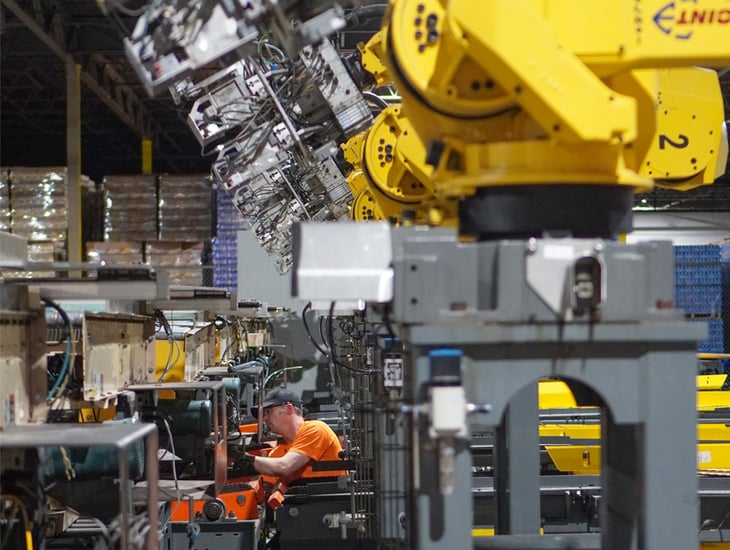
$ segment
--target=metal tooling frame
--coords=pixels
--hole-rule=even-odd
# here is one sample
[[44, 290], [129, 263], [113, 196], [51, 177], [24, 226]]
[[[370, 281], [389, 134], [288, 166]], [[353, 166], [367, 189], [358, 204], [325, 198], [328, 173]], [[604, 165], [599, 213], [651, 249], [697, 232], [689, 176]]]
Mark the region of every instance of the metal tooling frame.
[[[540, 476], [540, 491], [542, 515], [545, 519], [544, 532], [565, 534], [569, 528], [574, 532], [578, 530], [592, 534], [593, 540], [591, 548], [600, 548], [600, 526], [596, 524], [595, 508], [601, 500], [600, 475], [551, 474]], [[700, 503], [700, 521], [709, 519], [713, 521], [710, 526], [702, 529], [709, 541], [721, 539], [719, 529], [723, 528], [722, 519], [727, 513], [727, 505], [730, 500], [730, 479], [723, 477], [698, 477], [698, 496]], [[475, 477], [472, 492], [475, 504], [475, 528], [488, 528], [494, 526], [494, 510], [497, 496], [493, 477], [488, 476]], [[481, 548], [492, 547], [490, 541], [475, 541], [475, 545]], [[493, 546], [500, 547], [497, 541]]]
[[[117, 449], [118, 463], [118, 475], [121, 482], [130, 478], [129, 449], [133, 443], [145, 439], [145, 476], [147, 484], [146, 502], [150, 528], [147, 537], [146, 546], [148, 550], [157, 550], [159, 546], [158, 533], [158, 504], [157, 493], [158, 471], [157, 455], [158, 449], [158, 433], [155, 424], [137, 423], [55, 424], [34, 424], [19, 426], [12, 426], [0, 431], [0, 449], [24, 449], [67, 446], [72, 447], [113, 447]], [[133, 492], [127, 483], [120, 482], [120, 550], [131, 548], [129, 539], [131, 505], [133, 497]]]
[[[601, 319], [566, 321], [569, 311], [555, 311], [530, 280], [529, 263], [541, 243], [518, 241], [460, 243], [450, 231], [401, 228], [394, 230], [395, 299], [392, 319], [401, 324], [401, 338], [410, 346], [404, 396], [416, 407], [427, 402], [430, 383], [429, 351], [438, 348], [459, 348], [463, 354], [461, 368], [468, 403], [492, 405], [490, 414], [477, 414], [479, 424], [496, 427], [497, 536], [505, 548], [555, 547], [554, 536], [537, 536], [540, 528], [537, 389], [539, 379], [563, 379], [571, 383], [580, 404], [602, 406], [601, 544], [603, 549], [643, 548], [653, 550], [696, 546], [697, 517], [695, 357], [696, 345], [705, 335], [704, 328], [683, 321], [682, 312], [671, 308], [673, 294], [671, 242], [631, 245], [585, 240], [554, 240], [557, 246], [585, 247], [601, 259], [602, 273]], [[456, 441], [453, 493], [443, 495], [439, 488], [439, 444], [429, 436], [428, 418], [422, 414], [411, 419], [414, 444], [409, 467], [413, 489], [409, 514], [410, 540], [415, 549], [472, 548], [472, 466], [466, 438]], [[544, 284], [550, 266], [536, 266]], [[569, 545], [569, 535], [559, 535]]]
[[[215, 496], [219, 493], [227, 480], [227, 442], [226, 405], [226, 394], [225, 384], [221, 381], [196, 381], [192, 382], [173, 382], [131, 385], [124, 389], [137, 393], [167, 391], [194, 393], [200, 391], [212, 393], [213, 411], [213, 429], [212, 440], [214, 451], [214, 458], [213, 487]], [[173, 488], [177, 486], [191, 485], [173, 481], [165, 484], [160, 482], [161, 498], [165, 500], [178, 500], [180, 491], [169, 489], [168, 485]], [[191, 492], [201, 492], [200, 485], [192, 485]], [[209, 490], [210, 479], [202, 490]]]
[[36, 422], [45, 420], [48, 410], [47, 396], [48, 392], [48, 381], [45, 334], [45, 317], [42, 310], [9, 311], [0, 309], [0, 382], [0, 428], [17, 423]]
[[83, 364], [83, 398], [92, 402], [115, 398], [128, 384], [143, 383], [154, 379], [155, 373], [154, 344], [152, 346], [155, 330], [154, 319], [150, 316], [116, 313], [101, 313], [83, 312], [82, 320]]
[[[228, 550], [250, 550], [257, 547], [259, 520], [239, 520], [233, 521], [228, 518], [215, 522], [199, 520], [195, 522], [200, 530], [195, 539], [195, 548], [224, 548]], [[173, 521], [168, 524], [168, 528], [162, 541], [161, 548], [191, 548], [191, 542], [188, 522]]]
[[[92, 279], [83, 279], [79, 277], [58, 278], [23, 278], [4, 280], [3, 284], [22, 286], [53, 300], [76, 300], [83, 299], [130, 302], [139, 302], [147, 300], [159, 300], [169, 296], [168, 277], [162, 272], [154, 273], [150, 272], [147, 278]], [[26, 264], [26, 270], [34, 269], [48, 271], [64, 271], [81, 272], [98, 271], [100, 266], [87, 263], [62, 263], [42, 264]], [[144, 272], [144, 268], [134, 268]]]
[[193, 327], [184, 334], [184, 379], [187, 381], [193, 381], [197, 378], [205, 375], [205, 368], [215, 364], [215, 327], [213, 321]]

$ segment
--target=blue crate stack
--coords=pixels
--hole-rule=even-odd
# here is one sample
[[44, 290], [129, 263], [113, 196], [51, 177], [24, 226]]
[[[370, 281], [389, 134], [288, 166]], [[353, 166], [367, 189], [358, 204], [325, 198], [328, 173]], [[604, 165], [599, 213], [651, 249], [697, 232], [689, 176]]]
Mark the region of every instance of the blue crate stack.
[[213, 286], [224, 288], [232, 292], [237, 292], [237, 267], [238, 263], [237, 252], [237, 232], [247, 228], [245, 221], [240, 213], [224, 190], [216, 189], [216, 236], [212, 241]]
[[722, 247], [718, 245], [689, 245], [687, 246], [674, 246], [675, 264], [675, 303], [677, 307], [684, 310], [688, 321], [707, 323], [709, 335], [707, 339], [699, 343], [698, 351], [708, 353], [723, 353], [726, 348], [725, 328], [727, 324], [722, 314], [728, 310], [727, 292], [723, 295], [723, 266], [728, 267], [722, 261]]

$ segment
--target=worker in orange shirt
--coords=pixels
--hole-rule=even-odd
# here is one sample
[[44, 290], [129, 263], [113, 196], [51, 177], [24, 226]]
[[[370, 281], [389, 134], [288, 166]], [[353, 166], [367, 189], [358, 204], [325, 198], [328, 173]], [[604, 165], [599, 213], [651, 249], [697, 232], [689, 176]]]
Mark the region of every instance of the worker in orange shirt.
[[[341, 461], [342, 446], [338, 437], [327, 424], [319, 420], [304, 420], [301, 399], [293, 392], [282, 387], [271, 391], [264, 398], [261, 404], [262, 419], [267, 423], [269, 431], [279, 435], [282, 440], [267, 456], [247, 454], [236, 464], [239, 469], [251, 468], [264, 476], [271, 476], [277, 479], [268, 502], [273, 509], [281, 503], [288, 483], [299, 478], [318, 477], [312, 471], [312, 462]], [[333, 471], [325, 473], [328, 476], [344, 475], [347, 471]], [[258, 407], [253, 407], [251, 413], [258, 417]]]

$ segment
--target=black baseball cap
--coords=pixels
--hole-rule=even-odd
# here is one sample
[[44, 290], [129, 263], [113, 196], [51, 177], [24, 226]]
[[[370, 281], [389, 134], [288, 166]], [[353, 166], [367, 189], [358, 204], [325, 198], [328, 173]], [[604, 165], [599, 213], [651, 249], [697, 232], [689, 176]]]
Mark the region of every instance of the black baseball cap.
[[[302, 405], [301, 401], [298, 395], [291, 391], [284, 388], [279, 388], [272, 390], [266, 394], [260, 406], [264, 409], [273, 406], [291, 403], [295, 407], [301, 409]], [[254, 406], [250, 408], [252, 416], [257, 417], [258, 415], [258, 406]]]

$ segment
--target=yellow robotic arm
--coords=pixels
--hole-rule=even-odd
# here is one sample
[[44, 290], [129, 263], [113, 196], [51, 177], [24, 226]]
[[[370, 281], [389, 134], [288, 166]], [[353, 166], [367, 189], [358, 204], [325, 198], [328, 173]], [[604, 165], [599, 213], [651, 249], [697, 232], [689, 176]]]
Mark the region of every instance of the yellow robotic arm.
[[[702, 100], [688, 104], [680, 117], [662, 114], [662, 105], [689, 96], [717, 75], [700, 76], [695, 69], [674, 69], [667, 74], [665, 67], [685, 67], [696, 64], [728, 65], [730, 50], [726, 45], [725, 1], [703, 2], [703, 8], [670, 9], [665, 2], [596, 1], [534, 0], [393, 0], [383, 25], [383, 59], [403, 99], [403, 108], [427, 149], [426, 161], [433, 166], [436, 196], [460, 199], [460, 230], [480, 238], [503, 236], [541, 236], [545, 231], [583, 236], [611, 236], [630, 230], [633, 193], [651, 190], [657, 177], [671, 185], [681, 179], [685, 188], [713, 179], [722, 163], [722, 98], [717, 84], [701, 91]], [[672, 158], [666, 144], [680, 118], [703, 130], [694, 133], [692, 152], [685, 160]]]
[[364, 131], [354, 136], [340, 146], [343, 151], [345, 160], [349, 163], [352, 169], [347, 176], [347, 182], [353, 194], [353, 199], [350, 205], [350, 218], [354, 221], [380, 221], [388, 219], [380, 205], [376, 200], [373, 194], [370, 183], [362, 169], [363, 143], [368, 131]]
[[647, 110], [655, 109], [655, 131], [644, 148], [637, 138], [637, 149], [643, 152], [643, 161], [639, 163], [639, 173], [654, 179], [657, 186], [686, 191], [701, 185], [712, 184], [719, 177], [725, 173], [728, 155], [728, 143], [725, 123], [717, 127], [717, 122], [724, 120], [722, 94], [715, 71], [696, 68], [672, 68], [657, 70], [637, 70], [630, 73], [641, 79], [650, 79], [658, 83], [658, 89], [652, 97], [654, 105], [647, 105]]
[[400, 223], [406, 213], [412, 217], [409, 221], [418, 224], [435, 225], [456, 224], [456, 209], [454, 201], [437, 201], [431, 177], [432, 167], [425, 164], [426, 152], [424, 144], [413, 130], [398, 104], [383, 110], [376, 118], [371, 128], [352, 138], [342, 146], [345, 158], [354, 167], [348, 178], [348, 183], [355, 196], [351, 213], [354, 220], [387, 219]]
[[383, 62], [382, 39], [382, 32], [377, 32], [365, 43], [358, 43], [357, 47], [359, 54], [359, 61], [363, 69], [372, 76], [375, 88], [392, 83]]
[[[393, 105], [382, 110], [369, 129], [353, 137], [341, 146], [345, 159], [353, 168], [348, 177], [348, 183], [354, 195], [351, 210], [351, 219], [359, 221], [387, 219], [401, 224], [405, 212], [411, 223], [434, 225], [456, 224], [456, 206], [454, 202], [436, 201], [432, 177], [433, 167], [425, 163], [426, 157], [425, 145], [404, 115], [400, 105]], [[358, 44], [358, 61], [361, 68], [369, 74], [375, 87], [380, 87], [393, 83], [383, 63], [382, 32], [374, 34], [368, 42]]]

